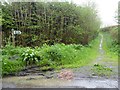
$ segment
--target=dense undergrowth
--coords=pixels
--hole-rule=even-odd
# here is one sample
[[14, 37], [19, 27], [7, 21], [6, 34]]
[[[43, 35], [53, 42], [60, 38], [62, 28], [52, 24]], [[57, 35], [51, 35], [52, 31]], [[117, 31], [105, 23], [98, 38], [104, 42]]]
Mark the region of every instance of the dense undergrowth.
[[40, 66], [40, 68], [45, 68], [43, 69], [51, 68], [55, 69], [66, 68], [71, 68], [83, 66], [89, 63], [97, 57], [98, 53], [96, 49], [98, 48], [99, 40], [99, 36], [97, 39], [93, 40], [90, 44], [85, 46], [78, 44], [72, 44], [68, 45], [62, 44], [57, 44], [49, 46], [50, 45], [45, 44], [41, 47], [29, 48], [31, 47], [15, 47], [10, 45], [6, 45], [2, 50], [2, 74], [3, 76], [11, 74], [16, 74], [14, 73], [18, 72], [23, 69], [27, 66], [36, 65]]
[[2, 24], [0, 24], [2, 27], [2, 32], [4, 32], [2, 36], [3, 41], [2, 42], [3, 46], [7, 44], [9, 37], [12, 41], [12, 34], [11, 29], [18, 30], [22, 32], [22, 34], [18, 35], [16, 35], [15, 40], [15, 42], [13, 41], [17, 46], [28, 46], [33, 47], [41, 45], [41, 46], [45, 43], [49, 44], [47, 45], [52, 45], [56, 43], [60, 43], [71, 44], [75, 43], [76, 44], [82, 44], [84, 45], [89, 43], [94, 39], [96, 38], [98, 34], [98, 30], [100, 29], [100, 24], [101, 24], [99, 16], [98, 16], [96, 8], [94, 7], [92, 2], [88, 4], [84, 5], [80, 5], [80, 6], [73, 3], [66, 2], [53, 2], [44, 0], [44, 2], [23, 2], [3, 3], [5, 4], [0, 3], [0, 7], [2, 11], [2, 14], [0, 11], [0, 16], [2, 16], [2, 20], [1, 18]]
[[105, 50], [106, 54], [106, 55], [110, 57], [118, 60], [117, 58], [118, 58], [119, 51], [118, 38], [118, 28], [116, 27], [114, 28], [113, 28], [107, 31], [102, 32], [102, 33], [104, 37], [103, 42], [103, 49]]

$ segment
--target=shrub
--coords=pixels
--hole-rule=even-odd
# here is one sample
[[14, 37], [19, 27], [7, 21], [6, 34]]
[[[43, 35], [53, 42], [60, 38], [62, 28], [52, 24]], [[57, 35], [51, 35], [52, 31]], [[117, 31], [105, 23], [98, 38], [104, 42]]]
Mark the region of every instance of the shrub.
[[23, 59], [24, 62], [26, 62], [26, 66], [29, 65], [36, 64], [36, 62], [40, 61], [41, 57], [40, 59], [40, 55], [39, 52], [34, 49], [27, 48], [27, 50], [21, 55]]
[[53, 48], [49, 49], [46, 53], [48, 54], [48, 58], [53, 61], [57, 61], [56, 62], [58, 61], [58, 63], [60, 59], [61, 60], [62, 55], [61, 54], [56, 48]]
[[25, 49], [26, 48], [11, 46], [13, 45], [6, 45], [2, 50], [2, 55], [13, 55], [18, 54], [18, 55], [22, 54]]
[[12, 61], [5, 59], [3, 60], [2, 61], [2, 76], [9, 75], [10, 74], [15, 75], [15, 73], [16, 73], [23, 69], [24, 67], [24, 65], [22, 61]]
[[84, 45], [78, 44], [73, 44], [70, 46], [77, 50], [80, 50], [83, 46]]
[[25, 49], [26, 48], [16, 47], [15, 47], [11, 45], [6, 45], [2, 50], [2, 54], [0, 56], [2, 59], [1, 63], [2, 67], [1, 66], [2, 70], [2, 76], [3, 76], [7, 75], [12, 74], [12, 75], [18, 72], [24, 68], [24, 64], [21, 60], [21, 54]]
[[118, 27], [116, 27], [110, 30], [110, 34], [114, 42], [112, 42], [118, 44]]
[[105, 66], [99, 64], [95, 64], [93, 68], [92, 69], [96, 75], [103, 76], [110, 76], [112, 73], [112, 69]]
[[52, 46], [44, 45], [41, 49], [40, 54], [41, 52], [42, 61], [41, 62], [45, 64], [46, 62], [46, 65], [60, 65], [61, 64], [62, 56], [61, 52], [60, 47], [56, 47], [56, 45]]

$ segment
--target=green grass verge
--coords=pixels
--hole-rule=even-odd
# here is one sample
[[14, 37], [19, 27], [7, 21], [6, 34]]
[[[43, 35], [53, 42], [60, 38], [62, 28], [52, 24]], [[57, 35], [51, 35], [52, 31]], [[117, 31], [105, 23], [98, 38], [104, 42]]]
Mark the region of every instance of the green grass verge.
[[106, 58], [107, 57], [111, 58], [109, 60], [109, 61], [118, 62], [118, 52], [116, 51], [112, 51], [117, 48], [113, 46], [112, 43], [113, 41], [111, 37], [107, 32], [104, 32], [102, 33], [104, 38], [103, 41], [103, 48], [105, 51]]

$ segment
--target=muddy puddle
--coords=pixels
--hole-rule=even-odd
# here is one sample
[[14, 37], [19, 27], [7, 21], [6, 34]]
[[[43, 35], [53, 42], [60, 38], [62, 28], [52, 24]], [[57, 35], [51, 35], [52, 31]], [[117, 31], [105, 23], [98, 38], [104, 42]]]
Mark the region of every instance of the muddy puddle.
[[109, 79], [104, 79], [88, 78], [74, 78], [71, 80], [65, 80], [57, 78], [53, 78], [47, 79], [42, 76], [21, 76], [19, 77], [11, 77], [3, 78], [3, 83], [2, 87], [5, 88], [41, 88], [45, 87], [43, 88], [49, 88], [47, 87], [52, 88], [56, 87], [59, 88], [66, 87], [81, 88], [118, 88], [118, 82], [117, 80]]

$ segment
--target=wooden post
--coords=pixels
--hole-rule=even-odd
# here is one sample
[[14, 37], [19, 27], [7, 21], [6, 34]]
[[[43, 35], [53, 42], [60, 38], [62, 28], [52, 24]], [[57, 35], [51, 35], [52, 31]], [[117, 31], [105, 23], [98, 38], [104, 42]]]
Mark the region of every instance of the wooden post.
[[14, 47], [15, 45], [15, 38], [14, 33], [14, 29], [12, 29], [12, 43]]

